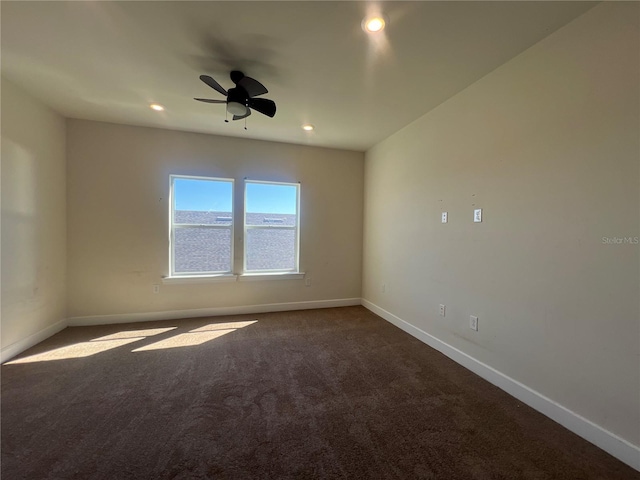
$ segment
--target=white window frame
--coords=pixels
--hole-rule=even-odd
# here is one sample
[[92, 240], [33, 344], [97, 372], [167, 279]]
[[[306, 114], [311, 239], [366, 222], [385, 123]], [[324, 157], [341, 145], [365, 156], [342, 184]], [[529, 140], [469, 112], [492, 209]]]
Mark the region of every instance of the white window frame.
[[[243, 275], [248, 276], [279, 275], [285, 273], [300, 274], [299, 265], [300, 221], [300, 183], [279, 182], [258, 180], [253, 180], [245, 179], [244, 190], [244, 213], [243, 217], [244, 227], [244, 232]], [[293, 226], [272, 224], [268, 225], [247, 225], [247, 184], [261, 184], [291, 186], [296, 187], [296, 224]], [[247, 231], [254, 229], [279, 229], [294, 230], [295, 234], [294, 247], [295, 248], [294, 257], [295, 263], [293, 268], [289, 269], [251, 270], [247, 269]]]
[[[170, 195], [169, 202], [170, 206], [169, 213], [169, 235], [170, 239], [169, 243], [170, 257], [170, 278], [227, 276], [231, 275], [234, 267], [234, 208], [235, 200], [234, 196], [235, 188], [235, 180], [228, 178], [209, 177], [180, 175], [170, 175]], [[174, 220], [175, 210], [174, 180], [181, 179], [222, 182], [231, 183], [231, 221], [230, 225], [201, 224], [187, 224], [185, 223], [175, 224]], [[175, 240], [175, 230], [186, 227], [193, 228], [193, 227], [209, 229], [221, 229], [230, 231], [230, 264], [228, 270], [218, 271], [175, 272], [175, 254], [174, 250]]]

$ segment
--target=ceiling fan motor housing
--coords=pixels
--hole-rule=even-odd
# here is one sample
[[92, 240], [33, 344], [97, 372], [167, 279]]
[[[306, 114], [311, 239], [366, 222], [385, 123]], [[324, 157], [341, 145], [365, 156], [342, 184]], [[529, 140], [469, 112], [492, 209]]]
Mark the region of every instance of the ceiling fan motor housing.
[[228, 90], [227, 105], [227, 111], [231, 114], [240, 116], [246, 113], [249, 96], [245, 89], [239, 87]]

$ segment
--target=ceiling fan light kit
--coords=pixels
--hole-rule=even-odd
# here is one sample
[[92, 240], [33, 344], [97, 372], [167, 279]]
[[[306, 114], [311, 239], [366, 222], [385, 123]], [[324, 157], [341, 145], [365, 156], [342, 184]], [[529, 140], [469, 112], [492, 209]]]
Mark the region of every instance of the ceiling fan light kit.
[[242, 103], [234, 101], [228, 101], [227, 104], [227, 111], [231, 114], [235, 116], [241, 116], [245, 114], [246, 112], [247, 107]]

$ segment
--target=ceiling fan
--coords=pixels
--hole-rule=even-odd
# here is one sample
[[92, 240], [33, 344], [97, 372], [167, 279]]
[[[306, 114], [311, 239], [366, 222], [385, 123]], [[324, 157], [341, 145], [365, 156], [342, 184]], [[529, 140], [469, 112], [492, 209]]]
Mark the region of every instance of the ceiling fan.
[[240, 71], [233, 71], [229, 74], [231, 79], [236, 86], [227, 91], [217, 82], [211, 77], [207, 75], [201, 75], [199, 78], [206, 84], [228, 98], [225, 100], [219, 100], [200, 98], [194, 98], [195, 100], [207, 103], [222, 104], [226, 104], [227, 112], [233, 115], [233, 120], [239, 120], [248, 117], [251, 113], [251, 109], [270, 117], [274, 117], [276, 110], [276, 106], [275, 102], [269, 99], [261, 98], [254, 98], [268, 92], [267, 88], [256, 80], [250, 77], [246, 76]]

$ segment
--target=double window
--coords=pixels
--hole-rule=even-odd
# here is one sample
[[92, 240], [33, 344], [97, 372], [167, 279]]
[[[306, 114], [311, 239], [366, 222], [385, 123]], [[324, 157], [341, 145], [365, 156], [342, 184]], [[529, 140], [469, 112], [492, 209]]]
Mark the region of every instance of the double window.
[[[175, 176], [171, 176], [170, 251], [171, 276], [207, 276], [233, 273], [241, 268], [234, 268], [234, 240], [235, 226], [234, 191], [235, 183], [233, 179]], [[299, 242], [299, 205], [300, 189], [299, 184], [280, 183], [244, 180], [244, 201], [240, 209], [244, 211], [244, 252], [242, 270], [244, 274], [298, 272]]]

